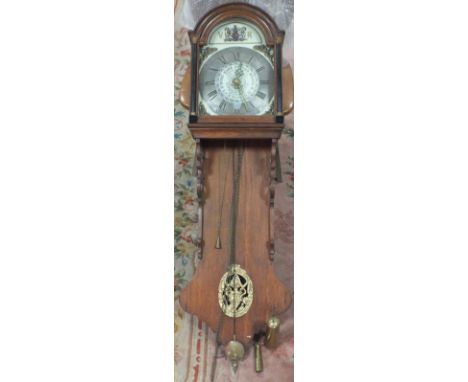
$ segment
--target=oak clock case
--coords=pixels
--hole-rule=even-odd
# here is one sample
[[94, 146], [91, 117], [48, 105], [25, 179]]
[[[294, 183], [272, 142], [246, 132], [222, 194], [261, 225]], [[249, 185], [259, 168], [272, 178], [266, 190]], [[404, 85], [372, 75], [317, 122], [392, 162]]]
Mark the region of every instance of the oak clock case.
[[[189, 129], [196, 142], [194, 172], [197, 177], [198, 217], [197, 257], [199, 261], [193, 278], [180, 295], [180, 304], [184, 310], [199, 317], [216, 333], [217, 348], [225, 355], [235, 371], [252, 347], [255, 358], [255, 371], [263, 371], [261, 347], [274, 348], [278, 345], [280, 317], [291, 305], [291, 294], [272, 270], [275, 255], [273, 222], [275, 186], [281, 179], [277, 144], [284, 126], [284, 113], [292, 109], [292, 76], [286, 75], [287, 83], [284, 87], [281, 51], [284, 34], [267, 14], [254, 6], [232, 3], [214, 9], [205, 15], [189, 35], [192, 46], [191, 65], [182, 84], [181, 103], [189, 108]], [[286, 110], [283, 106], [283, 87], [290, 90]]]

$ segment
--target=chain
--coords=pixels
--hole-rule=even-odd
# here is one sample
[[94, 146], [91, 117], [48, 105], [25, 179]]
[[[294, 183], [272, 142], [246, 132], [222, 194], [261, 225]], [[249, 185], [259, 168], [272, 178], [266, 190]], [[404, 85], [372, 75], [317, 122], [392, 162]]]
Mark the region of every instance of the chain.
[[218, 163], [218, 179], [221, 180], [221, 162], [223, 162], [225, 169], [224, 180], [223, 185], [222, 196], [221, 193], [221, 183], [219, 184], [218, 195], [219, 200], [220, 198], [219, 207], [219, 212], [217, 228], [217, 237], [215, 245], [215, 249], [221, 249], [221, 239], [220, 239], [223, 210], [224, 208], [225, 193], [228, 173], [227, 169], [226, 146], [226, 140], [224, 140], [224, 147], [222, 155], [222, 159]]
[[235, 248], [236, 240], [236, 229], [238, 210], [239, 198], [240, 176], [242, 162], [243, 152], [243, 145], [239, 148], [235, 147], [233, 151], [233, 191], [232, 196], [231, 215], [230, 228], [229, 226], [230, 236], [230, 244], [229, 261], [229, 265], [235, 264], [236, 247]]

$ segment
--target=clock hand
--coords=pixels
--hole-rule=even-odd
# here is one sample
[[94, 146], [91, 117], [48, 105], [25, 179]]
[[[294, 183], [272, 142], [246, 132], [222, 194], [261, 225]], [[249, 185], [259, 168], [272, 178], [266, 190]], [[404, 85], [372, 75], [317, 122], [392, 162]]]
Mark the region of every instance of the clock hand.
[[247, 113], [248, 111], [247, 100], [244, 94], [242, 81], [241, 77], [242, 77], [244, 73], [242, 69], [242, 64], [243, 63], [239, 62], [239, 66], [236, 70], [235, 73], [235, 77], [232, 82], [234, 89], [238, 90], [239, 93], [242, 99], [242, 102]]
[[243, 101], [244, 102], [242, 102], [246, 110], [247, 113], [248, 111], [247, 101], [243, 92], [242, 85], [239, 89], [239, 92], [241, 97]]
[[239, 62], [239, 66], [237, 70], [236, 71], [236, 78], [240, 79], [240, 77], [244, 74], [242, 68], [242, 64], [243, 63]]
[[248, 111], [247, 100], [244, 93], [243, 88], [242, 82], [241, 80], [236, 78], [238, 81], [233, 83], [236, 85], [234, 86], [238, 91], [242, 99], [242, 102], [246, 110], [246, 112]]

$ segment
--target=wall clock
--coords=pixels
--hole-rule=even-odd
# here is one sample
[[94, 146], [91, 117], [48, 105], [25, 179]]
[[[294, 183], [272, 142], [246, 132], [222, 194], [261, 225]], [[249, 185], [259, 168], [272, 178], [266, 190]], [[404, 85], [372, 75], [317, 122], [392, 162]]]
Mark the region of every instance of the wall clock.
[[272, 270], [275, 254], [273, 221], [275, 185], [281, 179], [277, 142], [284, 127], [284, 115], [292, 110], [292, 76], [290, 67], [282, 68], [282, 46], [284, 35], [270, 16], [258, 8], [244, 3], [232, 3], [215, 8], [206, 14], [189, 34], [191, 43], [191, 65], [182, 83], [181, 101], [189, 110], [189, 129], [196, 142], [195, 172], [197, 176], [198, 220], [197, 256], [199, 261], [194, 277], [180, 295], [180, 303], [184, 310], [199, 317], [215, 332], [217, 343], [236, 370], [249, 348], [254, 347], [256, 371], [262, 371], [261, 346], [276, 347], [281, 314], [291, 305], [291, 294]]

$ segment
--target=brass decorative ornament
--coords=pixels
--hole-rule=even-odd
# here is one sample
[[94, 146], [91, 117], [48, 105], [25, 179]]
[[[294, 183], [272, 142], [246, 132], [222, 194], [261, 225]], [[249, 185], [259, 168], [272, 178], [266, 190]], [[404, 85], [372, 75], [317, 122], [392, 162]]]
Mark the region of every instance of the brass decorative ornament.
[[218, 300], [220, 308], [226, 316], [239, 318], [246, 314], [252, 304], [254, 296], [254, 289], [252, 281], [245, 270], [241, 268], [239, 264], [234, 264], [229, 271], [225, 273], [221, 279], [218, 290]]

